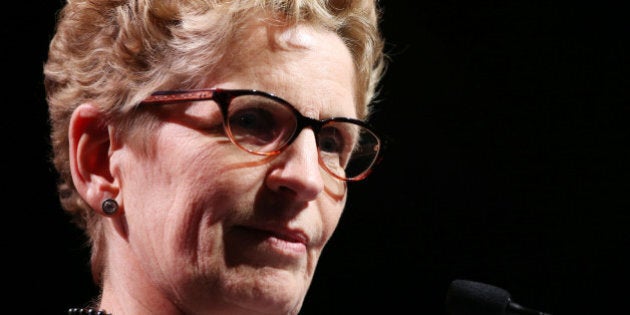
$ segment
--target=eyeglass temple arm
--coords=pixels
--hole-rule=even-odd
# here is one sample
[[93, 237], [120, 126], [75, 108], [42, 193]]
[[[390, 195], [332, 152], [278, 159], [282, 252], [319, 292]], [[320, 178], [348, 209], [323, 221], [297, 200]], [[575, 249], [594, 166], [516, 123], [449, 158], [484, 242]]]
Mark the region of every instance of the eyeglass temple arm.
[[201, 100], [209, 100], [213, 98], [215, 91], [213, 90], [193, 90], [179, 91], [176, 90], [172, 91], [159, 91], [155, 92], [142, 101], [142, 104], [168, 103], [183, 102]]

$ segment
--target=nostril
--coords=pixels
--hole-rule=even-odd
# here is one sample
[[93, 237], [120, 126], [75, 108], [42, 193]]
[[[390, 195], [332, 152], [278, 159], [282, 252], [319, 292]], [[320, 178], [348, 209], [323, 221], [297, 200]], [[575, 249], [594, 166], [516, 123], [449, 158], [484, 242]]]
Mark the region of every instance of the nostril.
[[295, 194], [295, 192], [287, 186], [281, 186], [277, 188], [276, 191], [280, 193], [285, 194], [291, 195]]

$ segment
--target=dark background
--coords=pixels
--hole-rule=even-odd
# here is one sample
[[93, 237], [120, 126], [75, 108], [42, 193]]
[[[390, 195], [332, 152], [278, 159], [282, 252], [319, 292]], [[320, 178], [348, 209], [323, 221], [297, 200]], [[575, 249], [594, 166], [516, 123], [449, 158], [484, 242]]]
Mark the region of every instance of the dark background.
[[[519, 304], [555, 314], [611, 314], [627, 308], [629, 221], [629, 92], [629, 24], [625, 10], [612, 2], [502, 1], [380, 1], [384, 10], [383, 27], [391, 60], [373, 123], [391, 139], [385, 160], [367, 181], [351, 184], [348, 205], [336, 234], [326, 248], [301, 314], [444, 314], [444, 299], [451, 280], [468, 279], [503, 287]], [[81, 235], [68, 221], [57, 202], [52, 168], [48, 163], [48, 127], [41, 72], [60, 1], [41, 1], [5, 12], [0, 31], [2, 42], [4, 116], [1, 123], [3, 142], [4, 208], [1, 244], [4, 252], [2, 266], [6, 281], [4, 309], [34, 313], [63, 314], [67, 308], [83, 305], [97, 294], [90, 281], [87, 250], [83, 247]]]

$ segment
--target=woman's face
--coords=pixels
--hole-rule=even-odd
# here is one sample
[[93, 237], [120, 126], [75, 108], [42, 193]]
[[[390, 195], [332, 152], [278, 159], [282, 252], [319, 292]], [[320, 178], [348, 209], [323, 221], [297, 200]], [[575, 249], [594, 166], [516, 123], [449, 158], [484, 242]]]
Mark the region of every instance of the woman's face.
[[[346, 199], [346, 184], [331, 177], [320, 167], [314, 134], [311, 129], [304, 129], [294, 143], [279, 155], [266, 157], [249, 154], [234, 146], [224, 134], [208, 127], [220, 125], [221, 117], [217, 107], [198, 103], [190, 105], [182, 104], [159, 107], [161, 124], [148, 144], [155, 154], [149, 157], [130, 146], [122, 146], [112, 154], [114, 176], [120, 179], [120, 198], [127, 226], [125, 246], [127, 264], [136, 264], [133, 277], [144, 284], [143, 290], [153, 291], [153, 298], [167, 298], [175, 301], [184, 313], [241, 314], [297, 314], [311, 281], [321, 252], [338, 224]], [[339, 37], [330, 32], [303, 27], [283, 31], [277, 36], [271, 36], [264, 26], [251, 26], [244, 37], [228, 49], [228, 56], [218, 72], [208, 74], [208, 86], [230, 89], [257, 89], [275, 94], [290, 102], [305, 116], [320, 119], [336, 116], [356, 117], [354, 69], [350, 53]]]

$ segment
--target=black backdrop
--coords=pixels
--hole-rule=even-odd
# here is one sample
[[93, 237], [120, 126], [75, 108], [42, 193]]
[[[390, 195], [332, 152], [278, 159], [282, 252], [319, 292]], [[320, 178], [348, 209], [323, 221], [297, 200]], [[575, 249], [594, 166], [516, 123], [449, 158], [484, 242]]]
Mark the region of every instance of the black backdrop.
[[[621, 8], [605, 2], [509, 1], [388, 1], [382, 1], [387, 49], [392, 60], [384, 80], [374, 124], [392, 139], [387, 155], [377, 171], [365, 182], [351, 184], [348, 206], [337, 231], [325, 251], [301, 314], [444, 314], [444, 299], [449, 283], [455, 279], [471, 279], [507, 289], [518, 303], [555, 314], [609, 314], [624, 308], [626, 284], [628, 280], [628, 218], [629, 105], [628, 20]], [[1, 240], [6, 287], [4, 308], [31, 313], [62, 314], [68, 307], [82, 305], [95, 295], [87, 267], [88, 256], [78, 231], [71, 226], [58, 205], [51, 167], [47, 164], [48, 130], [41, 71], [60, 1], [38, 2], [5, 12], [1, 25], [5, 113], [2, 119], [4, 189], [4, 227]]]

